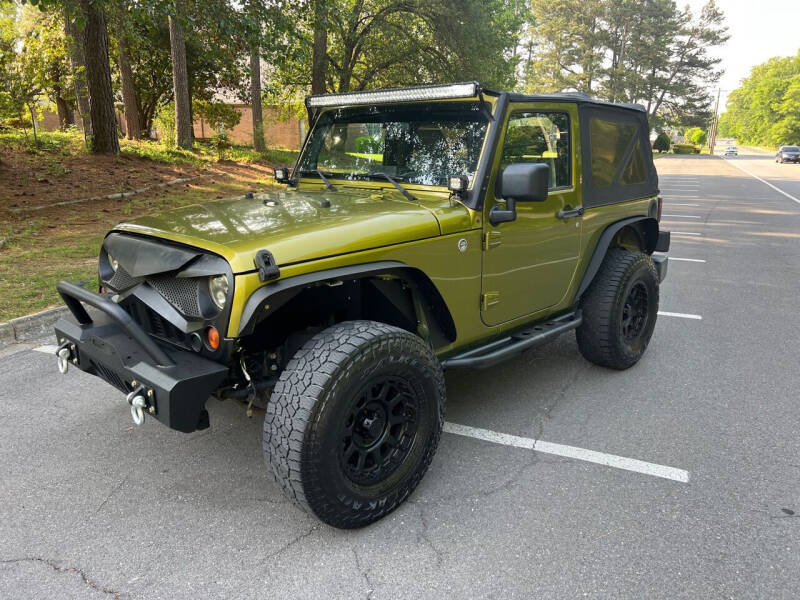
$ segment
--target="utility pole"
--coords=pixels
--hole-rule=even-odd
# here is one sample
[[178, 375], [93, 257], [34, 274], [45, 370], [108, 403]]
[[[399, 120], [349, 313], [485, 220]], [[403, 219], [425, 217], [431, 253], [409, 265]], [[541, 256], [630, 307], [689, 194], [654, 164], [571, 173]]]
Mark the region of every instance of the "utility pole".
[[712, 127], [712, 131], [710, 149], [710, 155], [714, 154], [718, 125], [719, 115], [718, 117], [718, 112], [721, 90], [719, 87], [715, 105], [714, 115], [714, 119]]

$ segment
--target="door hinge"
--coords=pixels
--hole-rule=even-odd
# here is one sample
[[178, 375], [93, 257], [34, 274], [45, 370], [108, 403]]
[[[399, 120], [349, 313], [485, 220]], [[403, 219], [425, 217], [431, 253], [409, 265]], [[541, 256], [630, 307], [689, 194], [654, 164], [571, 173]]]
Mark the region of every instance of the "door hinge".
[[499, 303], [500, 301], [500, 292], [496, 291], [490, 291], [482, 294], [481, 299], [481, 304], [482, 310], [486, 310], [490, 307]]
[[484, 238], [484, 244], [483, 249], [486, 250], [499, 246], [501, 242], [501, 232], [496, 230], [490, 230], [485, 233]]

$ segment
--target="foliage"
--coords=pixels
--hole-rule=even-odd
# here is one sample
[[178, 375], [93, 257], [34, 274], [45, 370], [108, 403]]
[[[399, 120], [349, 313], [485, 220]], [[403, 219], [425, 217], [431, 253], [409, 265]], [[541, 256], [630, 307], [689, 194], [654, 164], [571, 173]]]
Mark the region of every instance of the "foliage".
[[699, 147], [692, 144], [682, 143], [677, 143], [672, 145], [672, 152], [675, 154], [699, 154], [701, 149]]
[[690, 143], [697, 146], [705, 146], [707, 139], [707, 133], [705, 130], [698, 127], [692, 127], [687, 130], [684, 135], [685, 140]]
[[524, 59], [525, 88], [529, 91], [552, 91], [575, 90], [613, 101], [638, 102], [645, 105], [654, 125], [692, 121], [706, 122], [710, 116], [709, 84], [719, 80], [718, 60], [710, 52], [728, 39], [722, 13], [713, 0], [709, 0], [696, 18], [688, 7], [680, 10], [672, 0], [532, 0], [533, 24], [523, 45], [527, 55]]
[[169, 149], [175, 145], [175, 111], [174, 104], [171, 103], [161, 106], [154, 118], [154, 126], [160, 139]]
[[201, 100], [196, 100], [193, 104], [193, 112], [196, 118], [201, 118], [216, 130], [232, 130], [241, 120], [241, 113], [233, 107], [228, 104], [221, 102], [212, 102]]
[[664, 132], [660, 132], [656, 138], [653, 144], [653, 150], [660, 152], [667, 152], [670, 150], [671, 142], [670, 138], [668, 134]]
[[800, 51], [796, 56], [783, 58], [776, 57], [752, 68], [750, 76], [742, 81], [742, 85], [731, 93], [728, 99], [726, 112], [720, 117], [719, 132], [721, 136], [736, 138], [739, 143], [777, 147], [781, 145], [800, 145]]
[[[327, 91], [351, 91], [419, 83], [477, 79], [494, 87], [513, 87], [517, 58], [514, 54], [521, 26], [527, 17], [526, 1], [520, 0], [316, 0], [315, 5], [327, 9], [327, 69], [325, 83]], [[265, 47], [267, 58], [273, 69], [265, 86], [266, 95], [277, 95], [291, 100], [308, 93], [311, 74], [315, 11], [310, 9], [310, 2], [283, 2], [272, 15], [271, 22], [277, 30]]]

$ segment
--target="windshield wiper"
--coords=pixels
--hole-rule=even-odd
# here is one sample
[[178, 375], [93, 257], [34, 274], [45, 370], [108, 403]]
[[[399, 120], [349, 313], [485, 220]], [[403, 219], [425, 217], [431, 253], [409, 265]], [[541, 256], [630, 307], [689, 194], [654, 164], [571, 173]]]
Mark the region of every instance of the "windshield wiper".
[[316, 169], [312, 170], [302, 170], [299, 175], [317, 174], [324, 183], [326, 187], [329, 191], [336, 191], [337, 189], [329, 180], [323, 173], [320, 169]]
[[369, 173], [369, 176], [377, 176], [385, 178], [388, 181], [410, 201], [414, 202], [416, 199], [407, 189], [402, 186], [393, 178], [387, 174], [378, 172], [373, 173]]

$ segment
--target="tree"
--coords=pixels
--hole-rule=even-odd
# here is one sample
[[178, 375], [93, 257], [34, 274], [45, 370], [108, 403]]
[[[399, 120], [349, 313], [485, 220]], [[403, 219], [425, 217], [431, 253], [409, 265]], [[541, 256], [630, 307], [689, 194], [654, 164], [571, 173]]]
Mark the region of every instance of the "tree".
[[653, 144], [653, 150], [660, 152], [668, 152], [671, 145], [671, 141], [669, 135], [664, 132], [660, 132], [656, 138]]
[[142, 135], [139, 106], [137, 99], [133, 73], [131, 64], [129, 22], [126, 18], [127, 8], [125, 0], [116, 0], [113, 9], [114, 29], [117, 40], [117, 52], [116, 59], [120, 74], [121, 88], [126, 126], [126, 134], [128, 139], [140, 139]]
[[80, 29], [75, 22], [77, 11], [66, 1], [59, 11], [63, 13], [65, 38], [67, 43], [77, 108], [80, 115], [84, 134], [84, 139], [88, 142], [92, 137], [92, 130], [89, 99], [86, 81], [86, 63], [82, 39], [82, 26]]
[[267, 50], [268, 60], [275, 68], [268, 86], [271, 92], [290, 98], [307, 93], [310, 85], [313, 92], [343, 92], [428, 82], [442, 82], [463, 79], [478, 79], [489, 86], [512, 87], [515, 82], [515, 70], [519, 59], [515, 54], [522, 25], [527, 19], [527, 2], [518, 0], [314, 0], [311, 11], [306, 3], [288, 5], [270, 20], [278, 30]]
[[168, 16], [172, 64], [173, 94], [175, 106], [176, 143], [180, 148], [193, 149], [193, 121], [191, 113], [191, 97], [189, 91], [188, 73], [186, 62], [186, 47], [183, 28], [180, 22], [180, 15], [176, 2], [175, 9], [175, 15]]
[[752, 68], [750, 76], [742, 81], [742, 85], [731, 93], [728, 98], [726, 112], [721, 116], [719, 126], [720, 135], [734, 137], [741, 143], [770, 146], [774, 147], [787, 144], [800, 145], [800, 51], [796, 56], [783, 58], [776, 57]]
[[23, 6], [18, 14], [17, 26], [20, 46], [19, 50], [20, 58], [25, 61], [33, 79], [34, 84], [56, 107], [61, 129], [75, 123], [73, 108], [75, 102], [71, 68], [68, 55], [62, 19], [58, 13], [53, 11], [42, 12], [30, 6]]
[[92, 124], [92, 152], [104, 154], [118, 154], [120, 149], [118, 140], [109, 60], [107, 31], [105, 14], [99, 0], [80, 0], [80, 5], [85, 21], [83, 36], [83, 43], [86, 60], [86, 76], [90, 102], [90, 112]]
[[531, 56], [525, 74], [527, 91], [581, 91], [610, 101], [637, 102], [645, 105], [653, 124], [684, 122], [689, 119], [705, 121], [710, 117], [710, 99], [707, 85], [719, 79], [718, 60], [710, 52], [728, 38], [723, 15], [713, 0], [708, 1], [696, 19], [689, 9], [678, 9], [673, 0], [532, 0], [533, 24], [527, 44]]

